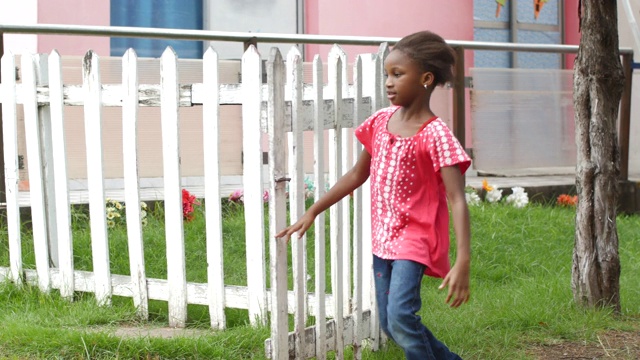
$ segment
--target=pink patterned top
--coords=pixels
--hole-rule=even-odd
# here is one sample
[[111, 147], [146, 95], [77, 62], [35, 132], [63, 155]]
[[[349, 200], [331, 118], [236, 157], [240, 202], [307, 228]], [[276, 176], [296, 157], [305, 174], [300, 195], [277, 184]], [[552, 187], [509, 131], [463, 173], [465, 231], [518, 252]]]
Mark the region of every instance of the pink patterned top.
[[470, 165], [471, 160], [443, 121], [439, 118], [434, 117], [414, 136], [403, 138], [387, 132], [387, 124], [393, 113], [401, 107], [392, 106], [378, 111], [357, 128], [355, 134], [372, 157], [370, 169], [372, 220], [372, 248], [375, 255], [384, 259], [399, 259], [410, 260], [426, 265], [425, 275], [443, 278], [450, 271], [449, 254], [449, 216], [445, 189], [439, 170], [443, 167], [457, 165], [463, 175]]

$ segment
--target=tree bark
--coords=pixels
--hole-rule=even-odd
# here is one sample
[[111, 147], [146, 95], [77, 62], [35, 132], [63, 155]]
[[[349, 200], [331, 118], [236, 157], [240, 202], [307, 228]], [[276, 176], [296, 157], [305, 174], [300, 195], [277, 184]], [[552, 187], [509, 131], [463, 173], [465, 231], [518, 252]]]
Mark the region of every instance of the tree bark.
[[619, 281], [620, 267], [616, 221], [617, 191], [620, 167], [620, 155], [617, 141], [616, 126], [624, 78], [619, 52], [616, 0], [580, 0], [579, 5], [581, 36], [580, 45], [574, 68], [574, 101], [576, 128], [577, 158], [576, 181], [578, 200], [572, 274], [572, 287], [575, 301], [586, 307], [611, 307], [616, 311], [620, 311]]

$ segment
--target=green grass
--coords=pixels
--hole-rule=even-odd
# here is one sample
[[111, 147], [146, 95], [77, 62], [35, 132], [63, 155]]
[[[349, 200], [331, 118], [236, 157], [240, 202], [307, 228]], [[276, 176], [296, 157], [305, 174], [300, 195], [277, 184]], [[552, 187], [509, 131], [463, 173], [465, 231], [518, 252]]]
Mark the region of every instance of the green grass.
[[[444, 303], [444, 293], [437, 290], [440, 280], [428, 278], [423, 279], [423, 321], [435, 335], [466, 359], [528, 359], [527, 350], [536, 345], [565, 340], [595, 340], [597, 333], [612, 329], [627, 330], [640, 328], [640, 226], [640, 216], [618, 216], [619, 249], [622, 266], [621, 287], [622, 313], [616, 316], [605, 310], [586, 310], [575, 305], [572, 300], [571, 273], [574, 232], [574, 209], [531, 204], [522, 210], [499, 204], [470, 208], [472, 225], [472, 297], [470, 302], [458, 309], [450, 309]], [[143, 359], [178, 358], [233, 359], [264, 358], [264, 341], [269, 335], [269, 328], [250, 328], [245, 310], [227, 309], [228, 330], [217, 332], [204, 330], [199, 336], [164, 339], [151, 337], [121, 338], [111, 335], [116, 326], [164, 326], [167, 322], [167, 304], [159, 301], [151, 301], [149, 324], [136, 319], [131, 299], [115, 297], [110, 307], [95, 307], [92, 294], [79, 294], [73, 303], [61, 300], [56, 291], [46, 295], [29, 286], [21, 288], [5, 283], [0, 288], [0, 357], [14, 358]], [[224, 283], [236, 285], [246, 285], [244, 218], [241, 208], [224, 205]], [[188, 281], [206, 282], [205, 230], [203, 208], [198, 208], [195, 220], [185, 223], [185, 242]], [[161, 206], [149, 213], [149, 224], [144, 231], [146, 269], [148, 278], [165, 278], [166, 254]], [[76, 209], [73, 215], [75, 269], [91, 270], [90, 239], [85, 210]], [[112, 274], [129, 274], [125, 227], [109, 231]], [[208, 329], [208, 309], [203, 306], [189, 306], [188, 327]], [[403, 355], [393, 343], [376, 352], [365, 350], [363, 359], [399, 359]], [[26, 268], [33, 268], [34, 260], [29, 224], [23, 225], [23, 256]], [[9, 266], [6, 221], [0, 222], [0, 266]], [[309, 265], [313, 263], [313, 236], [308, 241]]]

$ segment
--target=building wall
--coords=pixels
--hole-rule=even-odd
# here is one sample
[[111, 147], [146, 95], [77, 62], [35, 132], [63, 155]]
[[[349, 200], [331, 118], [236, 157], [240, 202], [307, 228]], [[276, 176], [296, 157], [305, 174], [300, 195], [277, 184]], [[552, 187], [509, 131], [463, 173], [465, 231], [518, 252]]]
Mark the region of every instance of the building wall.
[[[305, 0], [305, 31], [310, 34], [333, 35], [373, 36], [386, 37], [401, 37], [420, 30], [432, 30], [448, 40], [473, 40], [473, 5], [469, 2], [449, 2], [445, 7], [440, 0], [408, 0], [403, 2], [403, 6], [391, 6], [389, 2], [381, 0], [357, 1], [323, 0]], [[325, 55], [328, 51], [329, 46], [307, 45], [307, 59], [316, 54]], [[344, 46], [345, 51], [349, 54], [375, 51], [377, 47], [355, 46]]]
[[[109, 26], [110, 20], [110, 9], [108, 0], [93, 1], [79, 0], [39, 0], [37, 8], [37, 23], [44, 24], [63, 24], [82, 25]], [[65, 55], [83, 55], [90, 49], [94, 50], [99, 56], [109, 56], [109, 37], [76, 36], [62, 35], [39, 35], [38, 40], [37, 52], [47, 53], [54, 49]]]
[[[37, 23], [37, 0], [24, 0], [20, 1], [0, 1], [0, 23], [9, 24], [13, 24], [28, 25]], [[4, 48], [5, 52], [13, 52], [14, 54], [29, 53], [34, 53], [37, 49], [37, 37], [34, 35], [12, 34], [4, 34]]]

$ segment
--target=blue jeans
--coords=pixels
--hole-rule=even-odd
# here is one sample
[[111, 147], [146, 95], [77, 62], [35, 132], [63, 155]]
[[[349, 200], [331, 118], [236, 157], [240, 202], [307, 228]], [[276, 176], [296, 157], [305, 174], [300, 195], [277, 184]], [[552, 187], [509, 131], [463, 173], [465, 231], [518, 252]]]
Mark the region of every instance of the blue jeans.
[[373, 255], [373, 266], [380, 323], [381, 327], [388, 337], [394, 340], [404, 351], [406, 359], [435, 360], [461, 359], [458, 355], [450, 351], [443, 343], [436, 339], [430, 331], [421, 323], [421, 318], [417, 313], [420, 309], [422, 304], [420, 294], [420, 288], [425, 266], [410, 260], [386, 260]]

